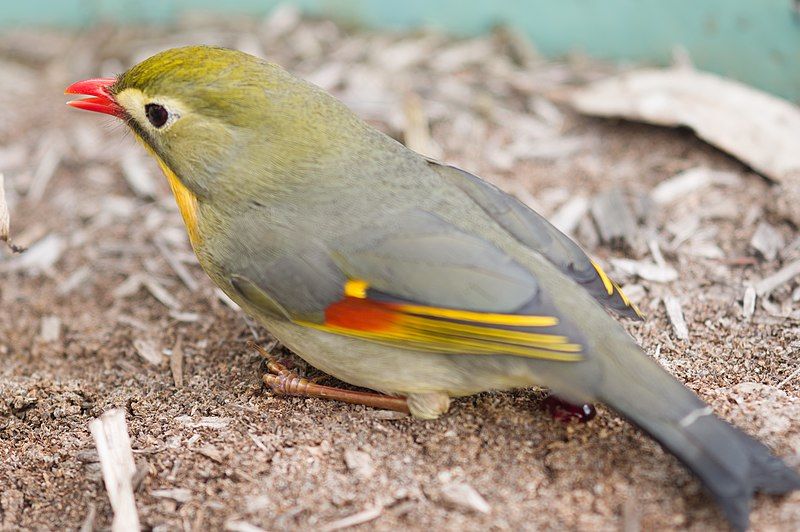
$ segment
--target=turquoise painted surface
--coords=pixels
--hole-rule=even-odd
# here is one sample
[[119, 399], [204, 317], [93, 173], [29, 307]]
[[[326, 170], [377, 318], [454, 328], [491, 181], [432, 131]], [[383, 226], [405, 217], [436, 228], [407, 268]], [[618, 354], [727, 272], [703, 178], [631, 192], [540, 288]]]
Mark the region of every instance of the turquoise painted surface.
[[[409, 0], [401, 1], [365, 0], [294, 0], [306, 11], [368, 26], [404, 29], [426, 25], [461, 35], [472, 35], [484, 31], [501, 22], [514, 26], [529, 36], [543, 53], [553, 56], [579, 50], [596, 57], [659, 64], [666, 64], [675, 45], [683, 45], [699, 67], [735, 78], [800, 102], [800, 13], [793, 0], [500, 0], [474, 2], [463, 0]], [[238, 0], [227, 2], [206, 0], [0, 0], [0, 26], [37, 25], [81, 26], [103, 21], [168, 23], [185, 10], [211, 10], [262, 15], [278, 4], [278, 0]]]

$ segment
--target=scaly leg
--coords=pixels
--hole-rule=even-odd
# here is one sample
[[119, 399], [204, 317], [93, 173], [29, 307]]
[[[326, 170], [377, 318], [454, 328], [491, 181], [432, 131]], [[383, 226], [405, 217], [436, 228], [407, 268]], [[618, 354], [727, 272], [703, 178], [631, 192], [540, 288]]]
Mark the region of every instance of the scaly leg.
[[267, 371], [262, 378], [265, 384], [276, 394], [312, 397], [339, 401], [382, 409], [392, 410], [405, 413], [410, 413], [408, 402], [405, 397], [395, 397], [377, 393], [356, 391], [320, 385], [299, 376], [281, 364], [270, 354], [268, 350], [252, 342], [248, 342], [248, 346], [257, 350], [265, 358]]

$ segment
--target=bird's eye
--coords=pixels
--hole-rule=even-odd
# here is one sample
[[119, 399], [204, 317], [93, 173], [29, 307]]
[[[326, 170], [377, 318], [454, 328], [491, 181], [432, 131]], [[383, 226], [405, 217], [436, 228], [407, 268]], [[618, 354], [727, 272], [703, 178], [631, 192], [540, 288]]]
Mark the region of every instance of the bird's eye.
[[158, 128], [162, 127], [167, 121], [169, 117], [169, 113], [165, 107], [159, 104], [151, 103], [145, 105], [145, 113], [149, 122], [155, 127]]

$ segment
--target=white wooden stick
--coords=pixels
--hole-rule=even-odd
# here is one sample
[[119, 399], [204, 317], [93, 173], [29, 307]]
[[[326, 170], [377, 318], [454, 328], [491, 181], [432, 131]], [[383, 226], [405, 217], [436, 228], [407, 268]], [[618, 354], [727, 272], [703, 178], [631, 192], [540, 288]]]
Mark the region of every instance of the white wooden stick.
[[125, 419], [125, 413], [123, 409], [113, 409], [106, 412], [99, 418], [93, 420], [88, 424], [97, 448], [105, 485], [114, 513], [112, 532], [139, 532], [140, 526], [133, 490], [132, 479], [136, 469]]

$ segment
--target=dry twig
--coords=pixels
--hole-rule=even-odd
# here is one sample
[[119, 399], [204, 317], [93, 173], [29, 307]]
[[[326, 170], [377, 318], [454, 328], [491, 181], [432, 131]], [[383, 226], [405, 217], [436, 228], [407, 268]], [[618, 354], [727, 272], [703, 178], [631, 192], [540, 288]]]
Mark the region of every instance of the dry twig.
[[114, 409], [106, 412], [100, 417], [90, 422], [89, 427], [97, 448], [102, 470], [105, 485], [114, 513], [112, 528], [113, 532], [137, 532], [141, 529], [134, 496], [132, 480], [136, 470], [123, 409]]

